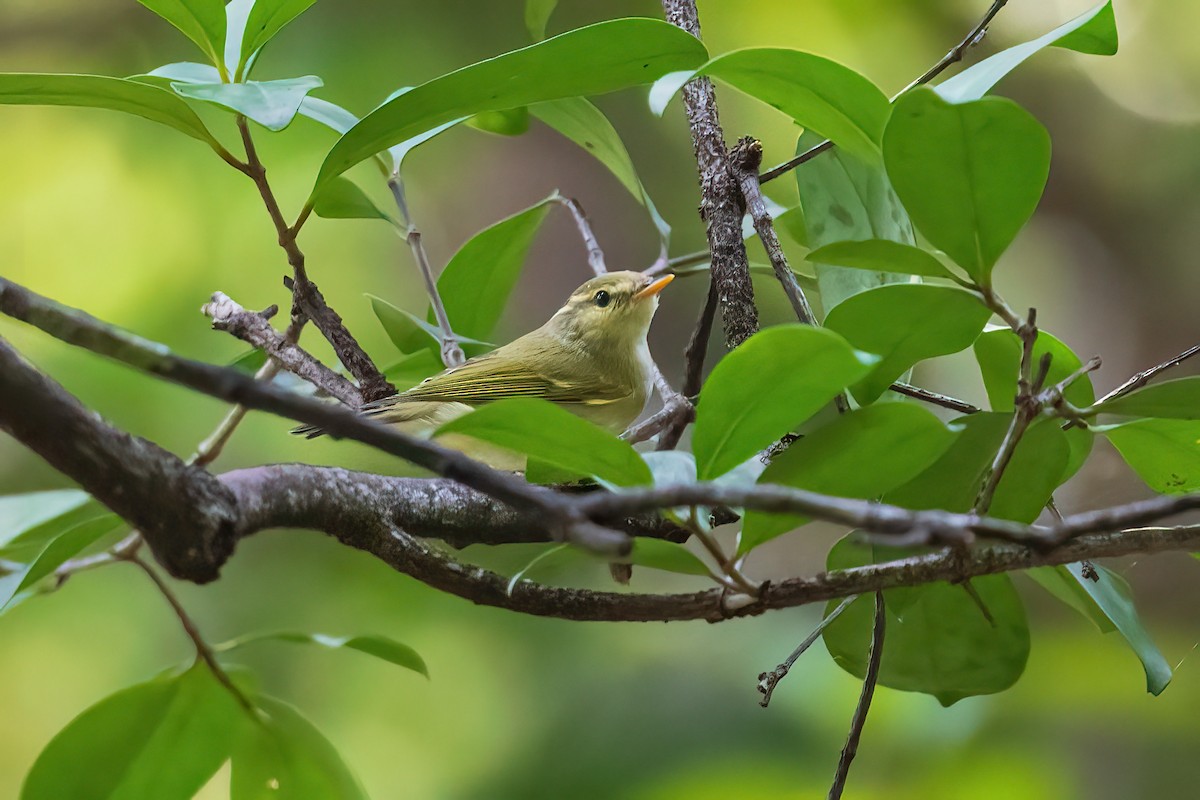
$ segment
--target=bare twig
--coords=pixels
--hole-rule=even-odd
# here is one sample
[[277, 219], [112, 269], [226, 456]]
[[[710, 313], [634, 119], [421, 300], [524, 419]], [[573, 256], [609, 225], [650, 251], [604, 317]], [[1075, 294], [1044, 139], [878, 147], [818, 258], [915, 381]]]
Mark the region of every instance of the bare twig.
[[235, 684], [216, 658], [214, 651], [204, 639], [197, 626], [173, 591], [162, 577], [148, 564], [135, 553], [127, 555], [125, 559], [139, 568], [146, 574], [171, 607], [196, 650], [197, 658], [203, 661], [216, 680], [230, 693], [245, 710], [253, 715], [257, 713], [255, 706], [244, 692]]
[[[984, 36], [989, 25], [1002, 8], [1007, 4], [1007, 0], [995, 0], [978, 24], [956, 45], [932, 67], [908, 85], [896, 96], [931, 81], [953, 64], [963, 59], [968, 49], [979, 42]], [[835, 146], [832, 141], [826, 140], [787, 161], [768, 170], [760, 175], [760, 183], [766, 183], [784, 174]]]
[[556, 192], [549, 199], [568, 210], [571, 214], [587, 251], [588, 263], [594, 274], [598, 276], [607, 272], [604, 254], [592, 229], [589, 221], [581, 205], [573, 198], [566, 197]]
[[212, 319], [212, 328], [227, 332], [263, 351], [284, 368], [351, 408], [358, 409], [362, 404], [362, 396], [357, 387], [322, 363], [272, 327], [267, 316], [262, 313], [248, 311], [222, 292], [214, 292], [210, 302], [201, 307], [201, 312]]
[[327, 303], [317, 287], [307, 276], [304, 253], [298, 248], [297, 237], [302, 219], [290, 227], [286, 223], [267, 177], [266, 169], [257, 153], [246, 119], [239, 115], [237, 121], [246, 152], [247, 160], [244, 171], [255, 183], [277, 233], [279, 243], [285, 252], [294, 275], [289, 287], [293, 294], [294, 305], [316, 325], [334, 349], [340, 360], [357, 380], [365, 401], [372, 401], [395, 393], [395, 387], [388, 382], [343, 323], [341, 318]]
[[[705, 305], [702, 309], [685, 350], [685, 372], [681, 393], [684, 397], [691, 398], [699, 394], [703, 380], [703, 367], [718, 303], [717, 286], [714, 281], [710, 281]], [[694, 406], [686, 416], [682, 414], [662, 420], [663, 434], [658, 444], [658, 450], [670, 450], [676, 447], [687, 425], [694, 421], [695, 415]]]
[[842, 600], [829, 614], [824, 617], [816, 627], [795, 649], [788, 657], [771, 671], [760, 674], [757, 689], [764, 697], [759, 701], [760, 707], [767, 708], [778, 684], [788, 673], [798, 659], [820, 636], [825, 629], [845, 611], [858, 596], [850, 595]]
[[876, 592], [873, 633], [868, 655], [868, 661], [861, 694], [852, 721], [846, 743], [841, 753], [835, 774], [834, 780], [828, 795], [829, 800], [838, 800], [842, 796], [851, 763], [855, 757], [879, 675], [886, 624], [886, 611], [882, 592]]
[[1177, 366], [1196, 355], [1200, 353], [1200, 345], [1196, 345], [1163, 362], [1138, 373], [1097, 401], [1097, 405], [1129, 393], [1146, 385], [1161, 373]]
[[949, 409], [964, 414], [970, 414], [979, 413], [981, 409], [967, 402], [920, 387], [901, 382], [895, 382], [889, 387], [891, 391]]
[[814, 313], [788, 262], [777, 235], [761, 191], [758, 172], [762, 159], [762, 144], [752, 137], [742, 137], [730, 154], [733, 171], [737, 180], [755, 229], [776, 275], [799, 321], [808, 325], [816, 325], [817, 321]]
[[402, 220], [406, 227], [404, 234], [420, 273], [438, 325], [441, 337], [441, 355], [444, 365], [448, 367], [458, 366], [465, 362], [466, 358], [458, 339], [452, 328], [434, 276], [427, 252], [424, 247], [421, 233], [413, 221], [408, 207], [402, 179], [398, 171], [393, 173], [387, 182]]
[[[683, 88], [683, 102], [690, 126], [701, 185], [700, 215], [705, 222], [711, 260], [711, 280], [717, 284], [727, 347], [736, 347], [758, 330], [758, 317], [741, 226], [744, 210], [741, 194], [732, 175], [716, 104], [714, 86], [708, 77], [691, 79]], [[695, 0], [661, 0], [667, 21], [700, 38], [700, 26]]]

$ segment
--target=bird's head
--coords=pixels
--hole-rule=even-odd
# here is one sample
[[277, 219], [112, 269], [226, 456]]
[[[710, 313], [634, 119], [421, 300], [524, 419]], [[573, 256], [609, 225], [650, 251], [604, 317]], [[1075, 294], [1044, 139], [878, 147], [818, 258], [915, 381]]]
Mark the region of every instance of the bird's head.
[[548, 324], [560, 337], [590, 348], [612, 348], [631, 347], [645, 339], [653, 316], [657, 308], [659, 292], [669, 284], [674, 276], [670, 274], [655, 278], [633, 270], [608, 273], [591, 279], [575, 290], [562, 308], [551, 319]]

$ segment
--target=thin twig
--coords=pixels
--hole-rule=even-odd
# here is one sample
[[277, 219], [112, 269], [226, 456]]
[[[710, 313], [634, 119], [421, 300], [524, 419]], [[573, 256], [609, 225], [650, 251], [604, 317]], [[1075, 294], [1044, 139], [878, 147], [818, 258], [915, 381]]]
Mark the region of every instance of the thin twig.
[[[684, 397], [690, 398], [699, 395], [703, 380], [703, 367], [718, 303], [717, 285], [710, 279], [706, 300], [684, 352], [685, 371], [681, 393]], [[661, 428], [665, 430], [657, 445], [657, 450], [670, 450], [676, 447], [687, 425], [694, 421], [695, 415], [694, 407], [689, 403], [690, 412], [686, 416], [682, 414], [663, 420]]]
[[1154, 378], [1163, 372], [1181, 364], [1187, 360], [1200, 353], [1200, 344], [1189, 348], [1176, 356], [1136, 374], [1100, 399], [1096, 404], [1097, 405], [1129, 393], [1146, 385]]
[[256, 707], [244, 692], [235, 684], [216, 658], [215, 653], [203, 637], [196, 624], [173, 591], [151, 566], [135, 554], [129, 554], [125, 559], [140, 568], [150, 579], [174, 611], [186, 633], [195, 647], [198, 659], [202, 660], [219, 683], [228, 690], [241, 706], [253, 715], [257, 714]]
[[[995, 0], [978, 24], [954, 47], [946, 55], [922, 75], [907, 86], [896, 97], [920, 85], [927, 83], [940, 74], [951, 65], [963, 59], [968, 49], [982, 39], [986, 32], [988, 26], [1003, 7], [1007, 4], [1007, 0]], [[760, 183], [766, 183], [784, 174], [835, 146], [831, 140], [826, 140], [785, 162], [770, 169], [760, 175]]]
[[604, 275], [607, 271], [605, 257], [582, 206], [574, 198], [566, 197], [556, 192], [549, 198], [569, 211], [573, 218], [580, 236], [585, 246], [589, 265], [595, 275]]
[[777, 235], [761, 191], [758, 172], [762, 159], [762, 144], [752, 137], [742, 137], [730, 154], [731, 163], [753, 224], [774, 271], [800, 323], [816, 326], [817, 322], [815, 315], [797, 279], [788, 262]]
[[923, 388], [902, 382], [895, 382], [889, 387], [891, 391], [949, 409], [964, 414], [972, 414], [981, 412], [980, 408], [964, 401]]
[[387, 183], [405, 227], [404, 236], [410, 248], [426, 289], [439, 329], [441, 340], [441, 356], [445, 367], [459, 366], [466, 361], [466, 356], [452, 327], [436, 282], [421, 233], [412, 219], [408, 206], [402, 180], [398, 172], [393, 172]]
[[829, 800], [838, 800], [842, 796], [851, 763], [855, 757], [878, 679], [883, 647], [886, 624], [886, 611], [882, 592], [876, 592], [873, 633], [868, 654], [867, 668], [860, 697], [852, 719], [851, 727], [837, 766], [834, 780], [828, 795]]
[[799, 658], [821, 635], [824, 630], [846, 610], [853, 601], [857, 599], [858, 595], [850, 595], [842, 600], [829, 614], [825, 616], [815, 628], [795, 649], [788, 657], [771, 671], [760, 674], [757, 689], [764, 697], [759, 701], [760, 707], [767, 708], [778, 684], [789, 672], [792, 667]]

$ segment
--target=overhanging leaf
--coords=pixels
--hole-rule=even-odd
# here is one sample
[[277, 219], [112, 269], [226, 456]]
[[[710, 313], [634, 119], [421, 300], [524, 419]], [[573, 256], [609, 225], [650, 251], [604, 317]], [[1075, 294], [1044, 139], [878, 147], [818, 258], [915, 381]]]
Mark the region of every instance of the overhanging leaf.
[[707, 57], [703, 46], [695, 37], [668, 23], [656, 20], [631, 18], [597, 23], [463, 68], [423, 84], [377, 108], [346, 133], [327, 154], [314, 186], [314, 193], [334, 177], [376, 153], [460, 117], [564, 97], [599, 94], [649, 82], [668, 71], [695, 67]]
[[973, 343], [990, 317], [990, 311], [971, 294], [958, 288], [916, 284], [889, 284], [857, 294], [832, 309], [827, 315], [825, 323], [828, 328], [837, 332], [858, 349], [877, 354], [883, 357], [865, 378], [851, 389], [861, 403], [872, 403], [904, 372], [922, 360], [961, 351]]
[[1095, 431], [1103, 434], [1116, 448], [1126, 462], [1152, 490], [1166, 494], [1180, 494], [1200, 489], [1200, 421], [1164, 419], [1142, 419], [1115, 425], [1095, 427]]
[[1033, 54], [1048, 46], [1057, 46], [1088, 54], [1111, 55], [1117, 52], [1118, 36], [1111, 0], [1107, 1], [1038, 38], [1007, 49], [971, 66], [936, 87], [936, 91], [949, 102], [960, 102], [981, 98], [1013, 69]]
[[230, 111], [242, 114], [272, 131], [282, 130], [291, 123], [299, 109], [302, 100], [308, 92], [323, 85], [323, 81], [314, 75], [295, 78], [262, 82], [254, 81], [235, 84], [223, 83], [201, 84], [180, 82], [172, 83], [173, 90], [181, 96], [207, 102]]
[[809, 261], [856, 269], [944, 278], [949, 278], [953, 275], [935, 256], [915, 246], [887, 240], [869, 239], [870, 240], [836, 242], [811, 251], [808, 257]]
[[6, 546], [24, 533], [64, 515], [81, 507], [89, 501], [90, 497], [86, 492], [74, 489], [65, 489], [0, 496], [0, 547]]
[[226, 14], [223, 0], [139, 0], [137, 1], [170, 23], [197, 45], [213, 64], [223, 64], [224, 43], [226, 30]]
[[875, 357], [855, 350], [841, 336], [827, 329], [785, 324], [760, 331], [718, 362], [703, 387], [697, 407], [693, 443], [700, 480], [710, 480], [734, 468], [816, 413], [847, 385], [861, 379], [876, 361]]
[[[391, 340], [402, 353], [415, 354], [423, 350], [440, 354], [441, 334], [436, 326], [373, 295], [366, 295], [371, 302], [373, 311]], [[495, 345], [460, 336], [458, 340], [467, 355], [473, 357], [493, 349]]]
[[632, 446], [597, 426], [549, 402], [535, 398], [510, 398], [489, 403], [440, 427], [434, 436], [452, 433], [463, 434], [533, 457], [557, 467], [597, 478], [623, 487], [652, 483], [651, 472]]
[[319, 217], [335, 219], [380, 219], [395, 224], [395, 220], [375, 204], [354, 182], [340, 176], [328, 184], [317, 197], [313, 206], [314, 211]]
[[261, 49], [284, 27], [310, 7], [316, 0], [256, 0], [246, 22], [244, 34], [242, 38], [238, 66], [238, 75], [248, 74], [249, 70], [248, 65], [252, 63]]
[[888, 176], [917, 228], [981, 285], [990, 285], [991, 269], [1035, 210], [1046, 182], [1050, 160], [1050, 137], [1034, 117], [1010, 100], [992, 97], [957, 105], [946, 102], [930, 88], [913, 90], [896, 101], [883, 138], [883, 152]]
[[265, 641], [273, 641], [320, 646], [331, 650], [344, 649], [361, 652], [429, 677], [427, 666], [419, 654], [411, 647], [388, 637], [378, 635], [332, 636], [326, 634], [291, 631], [279, 631], [250, 634], [215, 647], [218, 652], [226, 652], [248, 644]]
[[853, 70], [829, 59], [808, 52], [779, 48], [752, 48], [725, 53], [714, 58], [690, 74], [668, 76], [652, 93], [652, 110], [660, 116], [671, 96], [694, 75], [706, 75], [719, 79], [785, 113], [799, 124], [863, 158], [877, 162], [880, 157], [879, 145], [889, 109], [887, 97], [870, 80]]
[[37, 557], [22, 570], [0, 578], [0, 612], [8, 610], [22, 600], [22, 594], [40, 580], [48, 576], [69, 559], [77, 555], [104, 535], [117, 529], [123, 523], [116, 515], [109, 514], [69, 527], [50, 541]]

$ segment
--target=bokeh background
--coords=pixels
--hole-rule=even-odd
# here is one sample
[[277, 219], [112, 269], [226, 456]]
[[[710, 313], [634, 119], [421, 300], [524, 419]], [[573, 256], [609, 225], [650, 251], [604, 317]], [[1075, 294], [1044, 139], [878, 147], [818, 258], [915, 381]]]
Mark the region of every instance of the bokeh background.
[[[782, 659], [818, 619], [819, 609], [801, 609], [722, 624], [583, 624], [521, 617], [441, 595], [317, 533], [275, 532], [248, 539], [215, 585], [177, 587], [212, 641], [270, 627], [390, 635], [417, 648], [429, 663], [432, 681], [362, 656], [265, 644], [242, 655], [268, 690], [297, 704], [335, 743], [376, 798], [631, 798], [824, 797], [860, 686], [816, 647], [802, 659], [766, 711], [757, 706], [756, 677]], [[1194, 46], [1200, 6], [1163, 0], [1117, 0], [1122, 52], [1109, 60], [1053, 50], [1039, 54], [999, 87], [1039, 116], [1055, 139], [1051, 180], [1040, 210], [997, 270], [999, 286], [1015, 307], [1038, 306], [1040, 322], [1084, 356], [1103, 355], [1100, 391], [1196, 342], [1200, 239], [1200, 51]], [[223, 364], [244, 351], [231, 337], [210, 331], [197, 308], [217, 288], [254, 308], [287, 301], [280, 280], [287, 267], [253, 186], [194, 141], [144, 121], [101, 111], [0, 107], [0, 273], [197, 358]], [[931, 698], [880, 689], [851, 776], [850, 797], [1113, 798], [1189, 796], [1200, 773], [1198, 563], [1175, 554], [1111, 564], [1132, 582], [1145, 622], [1178, 673], [1161, 698], [1147, 696], [1139, 663], [1116, 634], [1104, 636], [1025, 579], [1017, 579], [1031, 610], [1033, 647], [1027, 673], [1011, 691], [942, 708]], [[189, 656], [189, 644], [160, 595], [126, 566], [76, 576], [62, 589], [0, 618], [0, 797], [15, 796], [23, 775], [50, 737], [86, 706]], [[536, 123], [524, 137], [503, 138], [460, 127], [419, 148], [406, 165], [411, 204], [436, 265], [476, 231], [558, 189], [586, 207], [612, 267], [645, 267], [656, 255], [655, 235], [642, 211], [604, 169], [572, 144]], [[256, 77], [322, 76], [320, 95], [362, 113], [392, 91], [528, 42], [520, 2], [325, 0], [284, 31], [266, 51]], [[986, 9], [986, 0], [759, 0], [699, 4], [709, 50], [771, 45], [808, 49], [844, 61], [894, 93], [941, 56]], [[6, 0], [0, 7], [0, 70], [126, 74], [196, 57], [188, 41], [131, 0]], [[111, 422], [187, 456], [220, 419], [223, 405], [59, 344], [34, 330], [0, 319], [0, 334]], [[370, 291], [418, 313], [425, 304], [411, 258], [390, 228], [377, 222], [312, 220], [301, 237], [312, 275], [370, 352], [384, 365], [397, 357], [363, 296]], [[641, 88], [597, 100], [622, 133], [649, 191], [675, 229], [674, 254], [703, 247], [690, 142], [678, 102], [656, 120]], [[584, 252], [566, 214], [553, 213], [540, 234], [503, 327], [514, 336], [539, 324], [587, 274]], [[298, 460], [401, 473], [405, 466], [347, 443], [296, 441], [284, 420], [256, 415], [247, 420], [216, 468]], [[294, 215], [333, 137], [301, 118], [287, 132], [257, 138], [284, 206]], [[1104, 442], [1098, 442], [1091, 464], [1059, 494], [1072, 512], [1148, 495]], [[780, 115], [726, 88], [718, 92], [727, 137], [751, 133], [763, 140], [768, 164], [790, 156], [798, 131]], [[976, 57], [1033, 36], [1089, 7], [1092, 0], [1011, 0]], [[689, 279], [667, 291], [650, 343], [671, 377], [703, 295], [703, 279]], [[835, 532], [807, 529], [761, 550], [748, 566], [759, 577], [817, 571]], [[0, 434], [0, 494], [61, 487], [68, 482]], [[979, 403], [985, 399], [973, 360], [966, 354], [920, 368], [917, 381]], [[617, 15], [661, 16], [657, 3], [563, 1], [550, 22], [551, 33]], [[466, 554], [503, 570], [519, 568], [528, 551]], [[635, 590], [678, 589], [688, 581], [640, 570]], [[546, 577], [604, 585], [601, 566]], [[766, 318], [786, 318], [777, 290], [762, 284]], [[785, 178], [769, 185], [768, 195], [793, 204], [795, 187]], [[231, 146], [231, 118], [202, 112]], [[201, 796], [226, 796], [221, 776]], [[310, 331], [306, 343], [328, 356]]]

